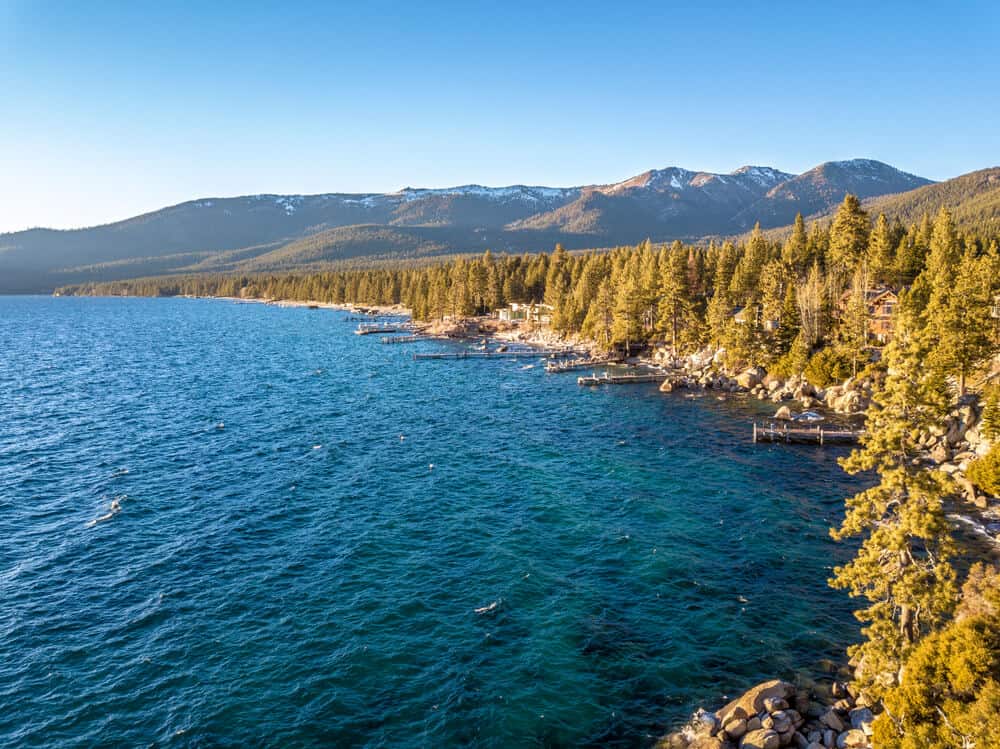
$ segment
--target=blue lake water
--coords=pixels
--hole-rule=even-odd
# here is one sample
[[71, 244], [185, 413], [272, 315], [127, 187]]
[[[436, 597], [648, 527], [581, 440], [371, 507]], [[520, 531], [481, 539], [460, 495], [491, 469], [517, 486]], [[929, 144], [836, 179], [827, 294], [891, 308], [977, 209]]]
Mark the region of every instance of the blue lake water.
[[751, 403], [660, 394], [653, 385], [581, 389], [572, 375], [548, 375], [533, 361], [412, 361], [412, 353], [447, 345], [382, 346], [375, 336], [355, 336], [343, 313], [202, 300], [0, 297], [0, 746], [87, 747], [101, 745], [180, 747], [277, 746], [645, 746], [701, 705], [773, 676], [789, 676], [824, 656], [838, 656], [855, 631], [848, 599], [824, 587], [832, 565], [850, 553], [826, 537], [860, 480], [845, 476], [835, 462], [840, 450], [750, 444]]

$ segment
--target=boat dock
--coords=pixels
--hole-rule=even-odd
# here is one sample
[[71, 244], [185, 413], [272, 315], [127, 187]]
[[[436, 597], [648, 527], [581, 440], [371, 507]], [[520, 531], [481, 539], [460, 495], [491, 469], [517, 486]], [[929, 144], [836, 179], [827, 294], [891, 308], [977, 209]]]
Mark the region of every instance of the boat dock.
[[620, 361], [611, 359], [601, 360], [586, 359], [586, 360], [552, 363], [546, 365], [546, 372], [551, 373], [559, 373], [596, 367], [620, 364]]
[[402, 332], [409, 329], [408, 324], [376, 323], [370, 324], [362, 324], [354, 331], [356, 335], [384, 334], [389, 333]]
[[846, 429], [841, 429], [818, 426], [812, 427], [796, 427], [788, 425], [777, 425], [773, 423], [765, 425], [759, 425], [754, 421], [753, 428], [753, 443], [763, 442], [797, 444], [856, 444], [863, 432]]
[[476, 351], [458, 352], [424, 353], [414, 354], [414, 360], [441, 360], [464, 359], [487, 359], [559, 357], [575, 355], [575, 351], [569, 350], [520, 350], [503, 352], [495, 351]]
[[404, 344], [427, 340], [434, 340], [434, 336], [410, 335], [402, 335], [398, 336], [384, 336], [380, 339], [380, 343], [385, 344]]
[[606, 375], [580, 376], [577, 380], [578, 385], [583, 386], [616, 385], [624, 384], [653, 383], [660, 384], [668, 379], [668, 375], [657, 373], [647, 373], [643, 374], [615, 375]]

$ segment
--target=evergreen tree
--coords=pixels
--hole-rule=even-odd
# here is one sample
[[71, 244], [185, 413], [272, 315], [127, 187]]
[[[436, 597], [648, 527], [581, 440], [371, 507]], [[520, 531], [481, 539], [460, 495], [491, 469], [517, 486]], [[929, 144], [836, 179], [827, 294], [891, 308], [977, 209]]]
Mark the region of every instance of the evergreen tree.
[[941, 500], [951, 490], [945, 474], [927, 469], [922, 460], [921, 433], [938, 423], [949, 403], [943, 381], [922, 364], [926, 353], [903, 320], [903, 328], [885, 351], [888, 374], [874, 396], [861, 446], [841, 463], [848, 473], [875, 470], [880, 483], [847, 500], [847, 513], [841, 526], [830, 534], [838, 540], [859, 536], [862, 544], [853, 560], [835, 569], [831, 585], [868, 600], [868, 605], [855, 613], [863, 625], [863, 641], [849, 650], [857, 665], [856, 683], [876, 699], [898, 684], [900, 666], [915, 643], [942, 623], [953, 608], [956, 599], [955, 574], [950, 562], [955, 550]]
[[868, 360], [867, 352], [870, 315], [867, 300], [867, 275], [863, 268], [858, 268], [854, 274], [849, 294], [838, 329], [838, 343], [843, 357], [850, 361], [852, 376], [856, 376], [860, 367]]
[[797, 213], [794, 222], [792, 232], [782, 249], [782, 259], [785, 264], [793, 269], [798, 273], [803, 273], [808, 268], [810, 263], [808, 238], [804, 221], [801, 213]]
[[926, 310], [927, 323], [924, 333], [928, 338], [929, 362], [956, 377], [959, 395], [965, 395], [967, 376], [996, 352], [991, 315], [992, 298], [998, 279], [989, 274], [988, 261], [978, 259], [969, 252], [958, 264], [957, 268], [944, 270], [928, 265], [928, 272], [932, 274], [931, 284], [932, 288], [931, 297]]
[[887, 283], [895, 279], [895, 244], [893, 232], [884, 213], [880, 213], [870, 235], [866, 258], [869, 276], [876, 282]]
[[857, 197], [852, 194], [847, 194], [838, 209], [831, 226], [829, 237], [829, 252], [831, 269], [843, 274], [851, 273], [867, 251], [870, 224], [868, 214], [863, 210]]

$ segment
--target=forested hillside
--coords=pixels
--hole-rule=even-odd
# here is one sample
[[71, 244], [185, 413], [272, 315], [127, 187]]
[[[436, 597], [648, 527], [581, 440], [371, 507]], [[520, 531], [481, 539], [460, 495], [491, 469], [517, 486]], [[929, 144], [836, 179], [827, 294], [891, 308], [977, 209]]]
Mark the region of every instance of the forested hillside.
[[70, 287], [64, 293], [164, 295], [186, 294], [407, 305], [419, 320], [484, 314], [513, 301], [545, 302], [553, 306], [553, 327], [567, 334], [580, 334], [610, 348], [667, 340], [683, 352], [712, 343], [724, 347], [732, 366], [758, 364], [792, 373], [809, 369], [819, 382], [842, 378], [868, 363], [867, 293], [875, 287], [913, 288], [902, 296], [925, 304], [928, 292], [916, 281], [929, 263], [947, 267], [948, 276], [964, 291], [951, 301], [986, 323], [1000, 276], [996, 234], [959, 234], [951, 213], [945, 209], [908, 227], [881, 214], [873, 221], [854, 196], [847, 196], [831, 223], [815, 222], [808, 228], [799, 216], [788, 239], [771, 241], [757, 228], [745, 242], [711, 242], [707, 246], [645, 242], [607, 252], [572, 254], [561, 248], [550, 254], [495, 256], [492, 252], [421, 268], [383, 268], [321, 273], [198, 275]]

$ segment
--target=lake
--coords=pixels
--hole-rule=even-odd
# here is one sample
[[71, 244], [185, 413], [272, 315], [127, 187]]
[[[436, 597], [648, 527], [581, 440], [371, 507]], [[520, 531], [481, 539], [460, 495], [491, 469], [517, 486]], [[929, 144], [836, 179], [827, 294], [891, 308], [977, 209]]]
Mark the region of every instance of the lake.
[[750, 426], [757, 402], [658, 393], [655, 384], [581, 389], [572, 375], [546, 375], [541, 360], [413, 361], [414, 351], [458, 349], [458, 344], [379, 345], [378, 336], [355, 336], [345, 313], [208, 300], [0, 297], [0, 745], [31, 747], [118, 745], [174, 747], [279, 746], [647, 746], [702, 704], [714, 704], [764, 678], [788, 677], [826, 657], [838, 657], [857, 632], [846, 596], [825, 588], [832, 566], [851, 554], [826, 536], [863, 480], [846, 476], [835, 462], [844, 449], [751, 444]]

